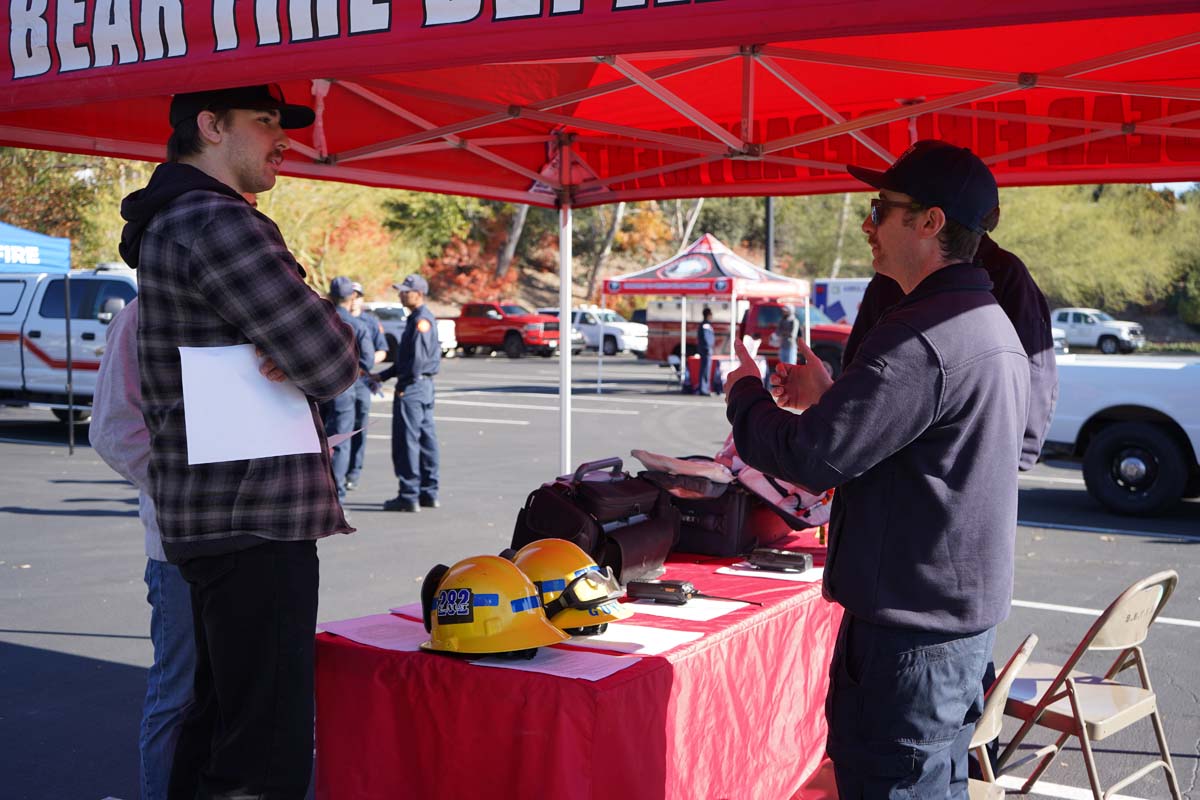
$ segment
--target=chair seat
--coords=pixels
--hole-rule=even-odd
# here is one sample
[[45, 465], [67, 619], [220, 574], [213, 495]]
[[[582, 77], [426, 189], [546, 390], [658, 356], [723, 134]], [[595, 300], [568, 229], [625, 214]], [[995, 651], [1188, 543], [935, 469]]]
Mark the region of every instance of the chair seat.
[[1005, 796], [1004, 790], [997, 784], [971, 779], [968, 786], [969, 794], [969, 800], [1002, 800]]
[[[1076, 697], [1080, 707], [1080, 715], [1086, 725], [1088, 737], [1093, 740], [1101, 740], [1157, 710], [1155, 692], [1073, 670], [1069, 676], [1075, 681]], [[1025, 665], [1012, 685], [1005, 708], [1006, 715], [1026, 720], [1035, 710], [1038, 703], [1062, 667], [1053, 664], [1030, 662]], [[1048, 707], [1038, 723], [1062, 732], [1074, 732], [1075, 728], [1070, 698], [1065, 696]]]

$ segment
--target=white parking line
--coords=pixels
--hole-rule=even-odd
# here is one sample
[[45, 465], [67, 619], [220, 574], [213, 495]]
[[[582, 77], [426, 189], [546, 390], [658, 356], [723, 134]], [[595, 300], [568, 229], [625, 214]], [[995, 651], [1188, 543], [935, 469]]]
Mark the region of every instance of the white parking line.
[[1060, 523], [1024, 520], [1018, 519], [1017, 524], [1022, 527], [1062, 530], [1132, 536], [1137, 537], [1169, 539], [1184, 542], [1195, 542], [1200, 541], [1200, 536], [1149, 531], [1143, 531], [1115, 528], [1075, 525]]
[[[1011, 605], [1018, 607], [1098, 617], [1104, 610], [1079, 607], [1013, 599]], [[1200, 621], [1167, 617], [1159, 617], [1155, 620], [1155, 624], [1166, 624], [1200, 628]]]
[[[475, 406], [480, 407], [546, 411], [559, 412], [559, 405], [553, 405], [513, 404], [478, 401], [454, 400], [441, 397], [436, 402], [441, 405]], [[573, 413], [586, 414], [631, 415], [640, 415], [639, 411], [629, 410], [581, 408], [577, 406], [573, 408]]]
[[[1092, 800], [1093, 796], [1091, 789], [1078, 788], [1039, 780], [1031, 788], [1030, 794], [1061, 798], [1065, 800]], [[1024, 783], [1024, 779], [1010, 774], [997, 778], [997, 784], [1009, 791], [1018, 791]], [[1122, 794], [1111, 795], [1111, 800], [1141, 800], [1137, 797]]]
[[[638, 398], [603, 396], [576, 389], [572, 394], [572, 400], [580, 400], [613, 403], [696, 407], [704, 405], [703, 401], [688, 401], [650, 398]], [[452, 393], [457, 396], [490, 395], [506, 395], [510, 396], [516, 394], [533, 397], [558, 397], [558, 392], [512, 392], [489, 390], [472, 390], [470, 391], [459, 391]], [[712, 400], [713, 406], [717, 407], [716, 401]]]
[[[471, 423], [505, 425], [524, 426], [530, 425], [530, 422], [525, 420], [510, 420], [487, 418], [459, 417], [442, 416], [434, 416], [434, 422], [448, 422]], [[372, 439], [382, 439], [391, 440], [392, 436], [384, 434], [368, 434], [367, 438]]]
[[1051, 483], [1082, 486], [1086, 484], [1082, 478], [1070, 478], [1040, 475], [1036, 474], [1024, 473], [1018, 476], [1020, 480], [1024, 480]]

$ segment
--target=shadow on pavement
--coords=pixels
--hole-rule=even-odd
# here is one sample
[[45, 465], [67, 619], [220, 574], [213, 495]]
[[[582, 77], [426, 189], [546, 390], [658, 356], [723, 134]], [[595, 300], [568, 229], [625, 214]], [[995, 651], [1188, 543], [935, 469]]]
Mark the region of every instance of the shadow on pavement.
[[47, 798], [99, 799], [108, 796], [133, 800], [138, 797], [138, 734], [141, 704], [145, 689], [146, 669], [30, 647], [0, 642], [0, 752], [5, 753], [6, 770], [4, 796], [13, 800], [43, 800]]

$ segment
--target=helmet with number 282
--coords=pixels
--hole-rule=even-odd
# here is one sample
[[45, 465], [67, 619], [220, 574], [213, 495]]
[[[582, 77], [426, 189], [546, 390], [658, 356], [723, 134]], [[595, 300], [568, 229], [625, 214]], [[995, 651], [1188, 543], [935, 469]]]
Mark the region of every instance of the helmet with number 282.
[[565, 640], [570, 637], [548, 622], [537, 586], [511, 562], [498, 556], [483, 555], [465, 559], [448, 568], [443, 565], [436, 565], [426, 577], [422, 589], [422, 602], [425, 625], [432, 638], [420, 646], [427, 650], [466, 655], [507, 654], [520, 658], [532, 657], [537, 648]]
[[628, 618], [634, 612], [619, 602], [622, 593], [610, 567], [603, 570], [580, 548], [567, 540], [551, 538], [530, 542], [514, 554], [513, 561], [540, 589], [546, 613], [552, 624], [571, 633], [583, 635], [601, 633], [609, 622]]

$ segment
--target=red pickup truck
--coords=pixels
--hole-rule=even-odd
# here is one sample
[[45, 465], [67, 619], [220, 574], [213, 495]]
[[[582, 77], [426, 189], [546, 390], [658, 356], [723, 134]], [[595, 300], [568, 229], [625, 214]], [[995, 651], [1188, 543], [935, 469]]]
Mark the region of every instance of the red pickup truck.
[[[666, 362], [671, 355], [678, 357], [680, 348], [680, 301], [653, 301], [647, 306], [648, 346], [646, 360]], [[782, 313], [783, 302], [772, 300], [739, 300], [737, 309], [740, 319], [737, 329], [738, 335], [749, 335], [762, 340], [758, 353], [767, 359], [772, 370], [778, 358], [778, 346], [770, 341]], [[810, 307], [811, 328], [810, 337], [812, 350], [825, 364], [834, 377], [840, 375], [842, 356], [852, 326], [833, 323], [817, 308]], [[687, 300], [687, 354], [695, 354], [696, 335], [704, 306], [712, 309], [716, 353], [729, 352], [729, 301]], [[803, 327], [804, 304], [794, 304], [795, 312]]]
[[527, 352], [534, 352], [547, 358], [556, 352], [559, 342], [559, 320], [555, 317], [532, 313], [520, 305], [505, 303], [474, 302], [465, 304], [455, 321], [457, 342], [465, 357], [501, 350], [510, 358], [520, 358]]

